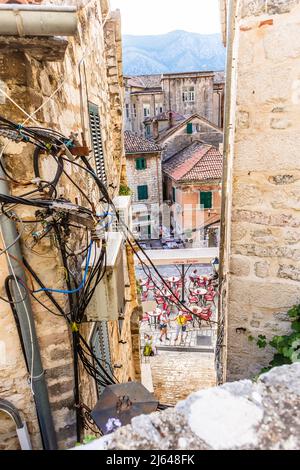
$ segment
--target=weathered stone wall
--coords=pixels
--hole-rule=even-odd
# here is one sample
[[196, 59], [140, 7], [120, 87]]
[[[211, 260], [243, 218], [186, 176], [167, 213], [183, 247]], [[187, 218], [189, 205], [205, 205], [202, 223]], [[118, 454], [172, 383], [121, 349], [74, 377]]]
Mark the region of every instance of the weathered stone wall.
[[268, 373], [261, 376], [257, 383], [246, 380], [200, 391], [189, 396], [187, 400], [181, 402], [173, 409], [133, 418], [131, 425], [123, 427], [114, 433], [104, 437], [86, 446], [77, 447], [73, 450], [143, 450], [147, 449], [156, 450], [298, 450], [300, 445], [300, 418], [299, 414], [300, 398], [300, 364], [295, 364], [274, 369]]
[[197, 352], [188, 352], [164, 351], [160, 350], [156, 356], [150, 358], [152, 377], [154, 389], [154, 393], [158, 400], [162, 403], [175, 405], [179, 401], [187, 398], [189, 394], [200, 389], [209, 388], [216, 384], [216, 380], [214, 364], [214, 355]]
[[299, 99], [300, 39], [299, 31], [300, 1], [254, 1], [245, 0], [240, 2], [236, 30], [234, 55], [237, 71], [232, 81], [232, 98], [229, 111], [233, 117], [227, 124], [227, 146], [226, 150], [227, 174], [227, 202], [226, 223], [230, 228], [223, 242], [225, 253], [224, 275], [228, 282], [227, 295], [224, 291], [228, 323], [227, 356], [227, 380], [254, 376], [262, 366], [267, 365], [272, 355], [271, 349], [261, 350], [247, 339], [251, 336], [266, 335], [268, 339], [277, 334], [283, 334], [290, 330], [286, 312], [292, 305], [300, 303], [299, 266], [300, 240], [299, 232], [300, 222], [300, 160], [298, 155], [300, 148], [298, 124], [300, 116]]
[[[0, 78], [5, 85], [7, 93], [29, 114], [48, 101], [34, 116], [41, 126], [56, 129], [68, 136], [72, 132], [78, 132], [80, 140], [84, 137], [91, 149], [87, 99], [98, 106], [101, 122], [101, 128], [106, 170], [111, 198], [117, 194], [120, 178], [124, 178], [125, 160], [123, 146], [122, 105], [123, 97], [121, 63], [122, 58], [119, 13], [108, 16], [108, 1], [103, 0], [94, 2], [79, 10], [79, 20], [78, 35], [68, 39], [69, 45], [63, 62], [38, 61], [28, 53], [19, 52], [17, 46], [2, 53], [1, 60], [7, 66], [0, 68]], [[71, 344], [71, 333], [64, 319], [50, 314], [34, 301], [32, 304], [36, 326], [49, 392], [51, 405], [60, 449], [72, 445], [76, 439], [73, 362]], [[0, 346], [1, 350], [0, 371], [0, 397], [12, 401], [27, 422], [34, 449], [41, 447], [36, 414], [15, 324], [8, 304], [1, 301], [0, 327]], [[45, 284], [54, 288], [64, 288], [65, 276], [60, 256], [53, 237], [45, 238], [35, 247], [30, 232], [33, 227], [27, 227], [21, 238], [22, 252]], [[122, 364], [122, 368], [117, 370], [116, 375], [122, 380], [139, 378], [139, 366], [133, 362], [132, 352], [131, 333], [133, 329], [131, 314], [136, 305], [136, 291], [132, 273], [133, 269], [133, 258], [128, 255], [128, 268], [131, 273], [131, 283], [122, 335], [117, 332], [117, 322], [110, 326], [111, 336], [111, 349], [114, 363]], [[33, 148], [25, 145], [12, 143], [5, 149], [4, 160], [6, 168], [18, 180], [29, 180], [33, 177], [32, 168], [32, 158]], [[95, 186], [83, 172], [66, 163], [65, 170], [95, 203], [98, 199], [98, 193]], [[59, 195], [85, 206], [86, 201], [64, 175], [57, 189]], [[21, 124], [27, 118], [7, 98], [0, 106], [0, 114]], [[96, 400], [95, 389], [81, 369], [81, 401], [94, 405]], [[17, 439], [11, 440], [10, 431], [5, 435], [1, 412], [0, 417], [0, 448], [18, 448]], [[41, 159], [41, 171], [46, 180], [50, 179], [56, 166], [49, 156]], [[1, 295], [5, 297], [3, 285], [7, 272], [5, 256], [0, 257], [0, 277]], [[78, 249], [84, 242], [84, 234], [78, 231], [68, 243]], [[31, 218], [35, 211], [20, 206], [18, 214], [22, 217]], [[12, 194], [24, 192], [24, 187], [11, 185]], [[66, 299], [57, 294], [57, 301], [68, 311]], [[92, 326], [81, 327], [83, 335], [88, 339]], [[51, 304], [43, 294], [39, 299], [51, 308]], [[41, 50], [47, 42], [46, 37], [39, 40]], [[121, 337], [126, 344], [118, 344]], [[53, 98], [48, 98], [60, 87]], [[135, 361], [138, 358], [135, 344]], [[66, 2], [56, 1], [51, 3], [61, 4]], [[73, 267], [80, 271], [80, 264]], [[35, 189], [27, 185], [26, 190]]]
[[[136, 132], [140, 135], [145, 136], [145, 129], [144, 122], [145, 118], [144, 111], [144, 105], [150, 106], [150, 113], [149, 117], [152, 117], [156, 115], [156, 110], [158, 105], [163, 105], [164, 101], [163, 92], [149, 92], [145, 91], [146, 92], [131, 95], [131, 105], [132, 127], [132, 131]], [[134, 108], [136, 111], [136, 117], [134, 114]], [[164, 112], [167, 109], [163, 107]]]
[[[162, 180], [161, 157], [161, 152], [151, 154], [139, 154], [127, 156], [126, 160], [127, 162], [127, 174], [128, 184], [133, 193], [132, 197], [134, 203], [156, 204], [160, 204], [162, 201]], [[138, 199], [137, 186], [141, 185], [148, 185], [148, 199], [144, 201], [139, 201]], [[147, 166], [145, 170], [136, 170], [136, 158], [140, 157], [145, 158]]]
[[[179, 74], [163, 75], [162, 84], [164, 95], [164, 106], [166, 110], [172, 109], [171, 110], [187, 116], [197, 113], [211, 121], [213, 120], [213, 83], [214, 77], [213, 73], [198, 75], [186, 74]], [[191, 102], [183, 101], [182, 94], [184, 87], [191, 87], [193, 86], [195, 90], [195, 101]]]

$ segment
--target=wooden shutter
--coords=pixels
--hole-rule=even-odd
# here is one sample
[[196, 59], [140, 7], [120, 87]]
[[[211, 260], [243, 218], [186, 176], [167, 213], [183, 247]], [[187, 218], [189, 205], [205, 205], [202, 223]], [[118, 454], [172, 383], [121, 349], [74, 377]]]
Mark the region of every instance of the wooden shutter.
[[187, 134], [193, 134], [193, 123], [187, 123]]
[[201, 192], [200, 195], [200, 204], [204, 206], [204, 209], [208, 209], [212, 208], [212, 192]]
[[[94, 329], [90, 343], [93, 352], [98, 360], [109, 375], [112, 375], [112, 371], [110, 351], [108, 330], [106, 321], [101, 321], [96, 324]], [[105, 387], [97, 383], [97, 387], [98, 397], [103, 393]], [[103, 370], [102, 372], [99, 366], [95, 361], [94, 367], [99, 371], [99, 373], [103, 375]]]
[[144, 186], [138, 186], [138, 200], [141, 200], [148, 199], [148, 186], [146, 185], [142, 185]]
[[137, 158], [136, 161], [136, 169], [138, 170], [142, 170], [146, 169], [147, 165], [146, 164], [146, 159], [142, 157], [143, 158]]
[[89, 113], [90, 125], [91, 137], [94, 155], [95, 160], [96, 174], [106, 186], [107, 180], [105, 166], [103, 148], [102, 144], [101, 125], [99, 113], [97, 106], [89, 102]]

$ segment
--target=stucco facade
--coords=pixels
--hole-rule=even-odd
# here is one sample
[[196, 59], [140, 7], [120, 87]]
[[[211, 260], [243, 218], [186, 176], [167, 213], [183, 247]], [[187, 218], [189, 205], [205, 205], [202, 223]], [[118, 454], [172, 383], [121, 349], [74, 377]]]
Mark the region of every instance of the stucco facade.
[[[78, 133], [78, 138], [92, 148], [88, 106], [88, 101], [98, 108], [107, 181], [111, 198], [118, 195], [120, 183], [126, 184], [126, 164], [124, 151], [122, 106], [123, 102], [122, 59], [120, 17], [118, 12], [110, 12], [108, 0], [100, 0], [92, 3], [78, 2], [78, 32], [75, 37], [68, 38], [68, 46], [62, 61], [37, 60], [28, 47], [24, 49], [24, 39], [19, 39], [13, 48], [9, 39], [0, 39], [1, 62], [10, 66], [0, 68], [0, 78], [7, 94], [11, 97], [29, 114], [42, 107], [34, 116], [40, 126], [56, 129], [69, 136], [71, 132]], [[76, 410], [74, 400], [74, 379], [71, 330], [63, 318], [52, 315], [32, 299], [34, 317], [59, 448], [68, 448], [76, 443]], [[23, 356], [17, 331], [9, 305], [1, 300], [0, 324], [0, 396], [14, 404], [27, 424], [33, 448], [39, 450], [42, 446], [38, 423]], [[107, 323], [112, 369], [120, 382], [140, 378], [138, 325], [139, 311], [137, 303], [132, 253], [127, 248], [124, 252], [125, 266], [125, 309], [123, 322], [113, 321]], [[65, 276], [59, 252], [53, 237], [46, 237], [35, 247], [30, 231], [26, 230], [21, 235], [21, 247], [24, 256], [46, 285], [56, 288], [64, 286]], [[3, 160], [6, 169], [18, 180], [32, 180], [32, 145], [11, 143], [5, 149]], [[17, 449], [19, 445], [12, 421], [0, 412], [0, 449]], [[80, 401], [92, 408], [97, 400], [95, 382], [80, 368], [79, 379]], [[92, 201], [97, 201], [97, 189], [83, 171], [66, 164], [65, 170]], [[64, 175], [57, 189], [60, 196], [83, 205], [87, 203], [79, 192]], [[0, 114], [21, 124], [27, 117], [5, 97], [0, 104]], [[43, 175], [47, 181], [53, 173], [53, 159], [45, 156], [40, 164]], [[0, 275], [1, 295], [5, 296], [3, 285], [8, 272], [5, 256], [0, 257]], [[88, 343], [91, 339], [95, 323], [79, 325], [80, 331]], [[78, 250], [82, 245], [84, 236], [78, 234], [69, 240], [70, 246]], [[27, 218], [34, 215], [34, 211], [20, 205], [19, 216]], [[50, 44], [48, 38], [38, 38], [36, 49], [41, 51]], [[19, 186], [10, 183], [11, 193], [15, 195], [25, 191]], [[63, 308], [67, 308], [66, 299], [58, 295], [57, 300]], [[48, 305], [47, 299], [43, 294], [39, 298]], [[96, 165], [92, 153], [90, 163]], [[57, 1], [52, 3], [61, 4], [66, 2]]]
[[221, 323], [218, 342], [219, 380], [230, 380], [253, 377], [267, 364], [273, 355], [271, 348], [259, 349], [254, 341], [249, 341], [249, 337], [257, 338], [261, 334], [270, 339], [275, 335], [285, 334], [291, 328], [286, 313], [293, 305], [300, 303], [299, 276], [300, 176], [299, 143], [299, 101], [300, 37], [299, 32], [300, 0], [281, 0], [257, 1], [243, 0], [241, 1], [221, 2], [224, 22], [226, 13], [229, 17], [227, 36], [228, 60], [227, 70], [228, 74], [225, 132], [224, 205], [221, 265], [222, 297], [220, 312]]

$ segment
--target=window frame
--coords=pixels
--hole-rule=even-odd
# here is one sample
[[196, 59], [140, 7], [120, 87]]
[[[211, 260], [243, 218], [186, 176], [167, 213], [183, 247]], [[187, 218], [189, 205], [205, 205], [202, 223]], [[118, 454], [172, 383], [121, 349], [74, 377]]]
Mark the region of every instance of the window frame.
[[[149, 198], [148, 186], [147, 184], [145, 185], [138, 185], [137, 188], [137, 192], [138, 200], [140, 201], [144, 200], [148, 200]], [[141, 197], [141, 191], [145, 191], [146, 197]]]
[[[200, 205], [204, 207], [202, 208], [205, 210], [209, 210], [213, 208], [213, 192], [211, 191], [200, 191]], [[206, 206], [205, 201], [204, 203], [202, 197], [207, 197], [208, 194], [210, 194], [210, 207]]]
[[195, 101], [195, 87], [193, 86], [186, 86], [182, 88], [182, 100], [183, 102], [194, 103]]
[[135, 160], [135, 169], [139, 171], [146, 170], [147, 168], [147, 161], [145, 157], [137, 157]]

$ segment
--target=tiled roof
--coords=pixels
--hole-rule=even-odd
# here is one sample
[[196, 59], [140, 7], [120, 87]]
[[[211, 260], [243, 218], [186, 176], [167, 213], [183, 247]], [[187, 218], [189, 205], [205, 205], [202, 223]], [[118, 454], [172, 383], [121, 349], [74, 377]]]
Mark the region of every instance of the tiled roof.
[[130, 131], [124, 131], [125, 152], [126, 154], [135, 153], [143, 153], [160, 152], [161, 148], [153, 141], [140, 136]]
[[199, 142], [194, 142], [163, 163], [163, 171], [174, 180], [179, 181], [193, 182], [194, 181], [205, 181], [218, 179], [222, 179], [222, 163], [223, 159], [221, 154], [215, 147]]
[[129, 81], [129, 85], [142, 87], [148, 89], [157, 88], [161, 88], [161, 76], [160, 74], [156, 75], [148, 75], [134, 76], [130, 77]]
[[[170, 117], [169, 116], [170, 111], [166, 111], [159, 114], [154, 117], [150, 117], [146, 118], [144, 122], [150, 122], [154, 120], [154, 119], [158, 121], [168, 121]], [[171, 111], [172, 115], [172, 118], [173, 122], [177, 122], [185, 120], [185, 116], [182, 115], [174, 111]]]
[[222, 133], [223, 132], [221, 128], [220, 128], [216, 125], [198, 114], [194, 114], [190, 116], [179, 122], [174, 126], [165, 130], [164, 130], [159, 134], [158, 141], [162, 141], [167, 138], [172, 134], [176, 132], [179, 129], [185, 126], [186, 126], [187, 123], [191, 121], [195, 118], [197, 118], [205, 124], [214, 129], [218, 132]]

